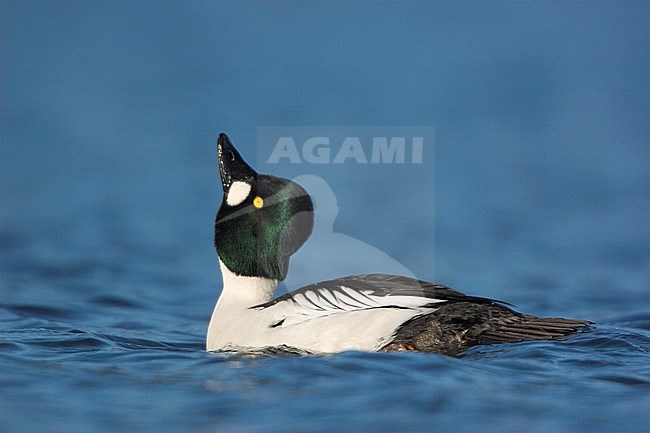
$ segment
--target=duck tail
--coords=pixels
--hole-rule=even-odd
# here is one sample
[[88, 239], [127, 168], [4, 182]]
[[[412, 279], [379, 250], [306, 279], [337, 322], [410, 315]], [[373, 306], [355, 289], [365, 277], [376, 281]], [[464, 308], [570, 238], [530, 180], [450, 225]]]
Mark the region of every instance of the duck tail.
[[396, 331], [393, 340], [381, 349], [389, 351], [417, 350], [422, 352], [437, 353], [455, 356], [472, 346], [505, 343], [515, 343], [530, 340], [548, 340], [571, 334], [593, 323], [588, 321], [559, 318], [542, 318], [519, 313], [495, 301], [483, 300], [479, 302], [449, 302], [431, 313], [415, 317], [402, 324]]
[[507, 343], [512, 343], [529, 340], [546, 340], [555, 338], [574, 333], [583, 328], [594, 323], [582, 320], [559, 318], [543, 318], [522, 314], [515, 318], [511, 317], [511, 319], [489, 329], [479, 335], [480, 344]]

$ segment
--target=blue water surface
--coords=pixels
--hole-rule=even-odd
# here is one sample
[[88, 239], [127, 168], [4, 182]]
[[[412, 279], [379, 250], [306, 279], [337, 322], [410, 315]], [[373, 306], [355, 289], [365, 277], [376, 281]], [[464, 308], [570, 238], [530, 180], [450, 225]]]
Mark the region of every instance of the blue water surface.
[[[650, 59], [648, 2], [289, 2], [218, 2], [6, 1], [0, 2], [0, 431], [529, 431], [533, 432], [650, 431], [649, 177]], [[360, 249], [353, 265], [376, 272], [376, 257], [390, 257], [417, 277], [446, 284], [470, 294], [501, 299], [530, 314], [587, 319], [597, 323], [588, 330], [559, 340], [476, 347], [457, 358], [415, 353], [346, 353], [324, 356], [250, 356], [204, 352], [205, 332], [222, 284], [212, 240], [213, 220], [222, 196], [215, 155], [216, 135], [226, 130], [245, 157], [263, 171], [324, 185], [332, 242], [318, 237], [295, 257], [294, 281], [315, 281], [350, 264], [348, 244]], [[261, 127], [314, 127], [424, 126], [436, 129], [419, 164], [267, 163], [275, 143], [259, 140]]]

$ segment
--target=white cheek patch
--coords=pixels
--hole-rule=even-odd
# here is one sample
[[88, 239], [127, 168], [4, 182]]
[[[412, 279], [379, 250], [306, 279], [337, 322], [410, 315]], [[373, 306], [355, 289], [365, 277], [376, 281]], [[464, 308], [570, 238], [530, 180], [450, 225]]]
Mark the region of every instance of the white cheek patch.
[[226, 198], [226, 203], [230, 206], [235, 206], [241, 203], [249, 196], [251, 189], [251, 185], [245, 182], [239, 181], [234, 181], [228, 191]]

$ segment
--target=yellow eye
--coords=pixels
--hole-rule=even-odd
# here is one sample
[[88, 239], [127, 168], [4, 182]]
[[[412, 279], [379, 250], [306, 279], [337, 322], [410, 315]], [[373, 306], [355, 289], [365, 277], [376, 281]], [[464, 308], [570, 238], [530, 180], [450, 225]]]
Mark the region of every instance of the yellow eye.
[[253, 205], [257, 208], [262, 208], [264, 203], [262, 198], [258, 196], [256, 196], [253, 201]]

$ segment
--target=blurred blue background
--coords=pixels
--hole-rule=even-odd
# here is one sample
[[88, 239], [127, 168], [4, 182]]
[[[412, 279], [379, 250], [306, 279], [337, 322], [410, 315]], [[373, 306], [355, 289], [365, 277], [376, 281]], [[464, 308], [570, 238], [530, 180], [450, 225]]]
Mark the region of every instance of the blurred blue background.
[[[649, 178], [649, 7], [647, 2], [224, 2], [2, 1], [0, 28], [0, 219], [3, 339], [2, 430], [434, 430], [650, 430], [647, 416], [648, 352]], [[516, 363], [539, 361], [559, 349], [538, 344], [533, 352], [509, 351], [512, 363], [492, 364], [479, 356], [470, 365], [440, 357], [347, 355], [321, 360], [232, 360], [202, 353], [203, 338], [220, 286], [211, 228], [222, 196], [215, 155], [216, 136], [225, 130], [247, 159], [265, 171], [289, 177], [314, 174], [324, 179], [335, 194], [339, 211], [333, 230], [370, 245], [403, 264], [418, 277], [450, 285], [468, 293], [506, 300], [531, 314], [585, 318], [610, 327], [579, 341], [580, 356], [570, 351], [545, 373], [545, 389], [524, 371], [543, 368], [535, 362], [520, 370]], [[425, 125], [435, 128], [435, 142], [425, 146], [422, 165], [264, 164], [275, 143], [258, 141], [259, 126], [353, 126]], [[601, 372], [592, 373], [592, 348], [612, 352]], [[320, 269], [301, 266], [300, 278], [314, 282]], [[461, 423], [448, 412], [478, 409]], [[324, 260], [338, 257], [335, 249], [315, 247]], [[577, 374], [585, 389], [566, 383], [565, 377]], [[602, 377], [625, 377], [610, 386]], [[519, 415], [498, 409], [517, 406]], [[609, 411], [595, 416], [593, 410], [607, 406]], [[358, 266], [375, 264], [359, 256]]]

